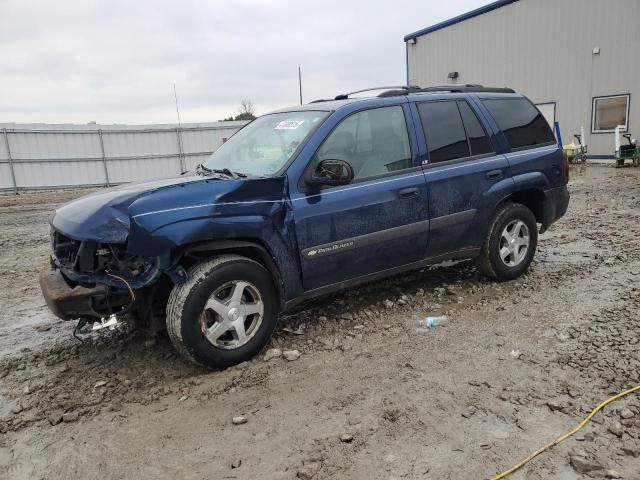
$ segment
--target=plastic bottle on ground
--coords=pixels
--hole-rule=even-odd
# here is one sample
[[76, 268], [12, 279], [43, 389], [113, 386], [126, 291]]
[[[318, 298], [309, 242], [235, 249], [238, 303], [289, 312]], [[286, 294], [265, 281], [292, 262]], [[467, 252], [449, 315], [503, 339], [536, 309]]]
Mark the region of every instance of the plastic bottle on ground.
[[445, 314], [440, 316], [428, 316], [420, 321], [420, 327], [430, 328], [448, 323], [448, 318]]

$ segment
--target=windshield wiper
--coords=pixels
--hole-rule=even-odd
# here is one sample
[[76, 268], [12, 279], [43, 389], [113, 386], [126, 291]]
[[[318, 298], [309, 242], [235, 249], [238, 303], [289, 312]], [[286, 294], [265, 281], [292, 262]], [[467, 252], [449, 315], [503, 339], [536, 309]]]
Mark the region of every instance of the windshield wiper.
[[247, 176], [246, 174], [229, 170], [228, 168], [220, 169], [211, 169], [207, 167], [202, 164], [198, 164], [196, 168], [197, 173], [211, 174], [215, 174], [222, 175], [233, 178], [246, 178]]
[[208, 174], [212, 173], [212, 170], [202, 164], [198, 164], [196, 167], [196, 173], [203, 173]]
[[247, 176], [246, 174], [229, 170], [228, 168], [223, 168], [225, 169], [215, 169], [211, 170], [213, 173], [222, 174], [229, 176], [233, 178], [246, 178]]

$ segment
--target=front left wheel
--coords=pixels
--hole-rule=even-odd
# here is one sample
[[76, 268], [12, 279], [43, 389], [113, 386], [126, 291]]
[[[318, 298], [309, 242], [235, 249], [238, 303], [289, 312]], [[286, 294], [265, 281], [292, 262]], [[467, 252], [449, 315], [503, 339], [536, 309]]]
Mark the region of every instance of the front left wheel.
[[167, 308], [167, 330], [174, 347], [188, 360], [206, 367], [220, 369], [229, 367], [250, 359], [256, 355], [269, 340], [276, 326], [278, 311], [278, 298], [271, 275], [262, 265], [250, 259], [236, 255], [223, 255], [192, 267], [189, 272], [189, 279], [184, 283], [174, 287], [169, 297]]

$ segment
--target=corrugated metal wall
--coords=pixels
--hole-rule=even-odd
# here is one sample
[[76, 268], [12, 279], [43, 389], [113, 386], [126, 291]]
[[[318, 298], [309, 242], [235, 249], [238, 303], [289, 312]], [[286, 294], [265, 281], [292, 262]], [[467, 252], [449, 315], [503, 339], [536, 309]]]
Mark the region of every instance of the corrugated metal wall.
[[[456, 84], [477, 83], [493, 86], [509, 86], [526, 95], [536, 103], [556, 102], [556, 119], [560, 122], [563, 139], [566, 144], [583, 125], [591, 153], [600, 156], [613, 154], [614, 146], [613, 133], [591, 133], [592, 97], [631, 93], [629, 131], [640, 139], [640, 0], [521, 0], [419, 37], [414, 45], [408, 44], [408, 83], [424, 86], [452, 84], [447, 77], [449, 72], [460, 72]], [[600, 47], [600, 55], [592, 54], [594, 47]]]
[[223, 138], [228, 138], [247, 122], [216, 122], [198, 124], [164, 125], [123, 126], [119, 125], [56, 125], [34, 124], [0, 124], [0, 191], [9, 191], [95, 185], [109, 185], [170, 175], [195, 167], [223, 143]]

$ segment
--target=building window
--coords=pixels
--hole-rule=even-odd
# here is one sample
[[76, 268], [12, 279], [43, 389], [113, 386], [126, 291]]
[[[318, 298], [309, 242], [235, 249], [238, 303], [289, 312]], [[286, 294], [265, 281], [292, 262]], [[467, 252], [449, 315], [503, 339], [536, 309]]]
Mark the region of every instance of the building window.
[[630, 98], [629, 94], [598, 97], [593, 98], [592, 115], [592, 133], [596, 133], [613, 132], [617, 125], [622, 125], [626, 132], [628, 125], [628, 119]]

